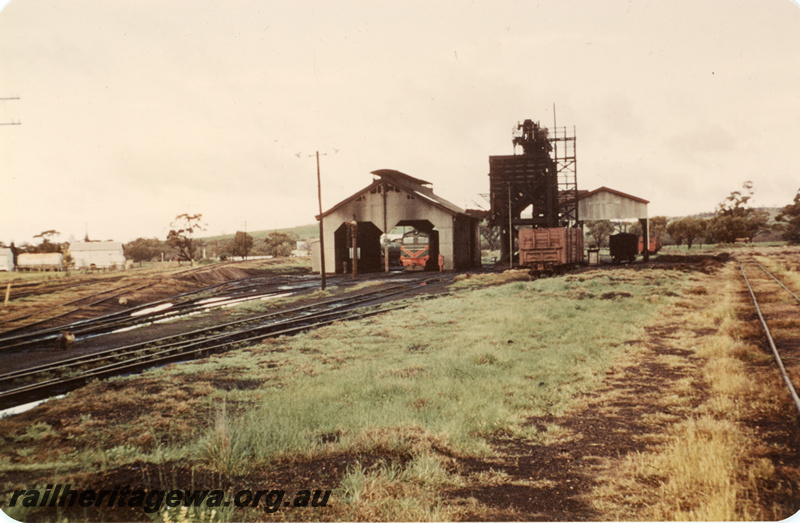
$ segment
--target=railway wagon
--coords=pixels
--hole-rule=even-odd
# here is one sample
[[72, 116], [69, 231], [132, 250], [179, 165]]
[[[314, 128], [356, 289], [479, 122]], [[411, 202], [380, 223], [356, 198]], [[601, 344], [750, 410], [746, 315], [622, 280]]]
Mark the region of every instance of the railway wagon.
[[583, 234], [580, 228], [561, 227], [557, 228], [519, 229], [519, 261], [521, 266], [530, 268], [532, 274], [537, 275], [545, 273], [560, 273], [575, 266], [583, 261]]
[[414, 271], [421, 271], [426, 269], [430, 256], [430, 239], [429, 234], [416, 230], [407, 232], [402, 236], [400, 248], [400, 260], [405, 270]]
[[624, 261], [631, 263], [634, 261], [638, 253], [638, 249], [639, 239], [638, 235], [630, 233], [619, 233], [609, 237], [610, 254], [614, 263], [620, 263]]
[[17, 270], [60, 271], [63, 269], [63, 254], [59, 253], [23, 253], [18, 256], [17, 261]]
[[[655, 238], [651, 237], [649, 242], [649, 246], [648, 250], [649, 254], [655, 254], [661, 249], [662, 245], [660, 237], [656, 236]], [[639, 237], [638, 252], [639, 254], [643, 254], [644, 250], [644, 240], [642, 236]]]

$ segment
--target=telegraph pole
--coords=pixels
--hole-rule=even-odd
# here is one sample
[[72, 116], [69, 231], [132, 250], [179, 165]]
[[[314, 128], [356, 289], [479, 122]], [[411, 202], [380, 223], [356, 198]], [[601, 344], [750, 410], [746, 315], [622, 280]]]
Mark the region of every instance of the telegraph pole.
[[508, 231], [509, 237], [509, 268], [513, 270], [513, 232], [512, 215], [511, 192], [511, 186], [509, 181], [508, 188], [508, 207], [509, 227]]
[[321, 277], [321, 286], [322, 290], [326, 290], [325, 250], [324, 245], [323, 213], [321, 194], [321, 187], [320, 164], [319, 159], [320, 153], [316, 151], [317, 176], [318, 186], [319, 219], [320, 249]]

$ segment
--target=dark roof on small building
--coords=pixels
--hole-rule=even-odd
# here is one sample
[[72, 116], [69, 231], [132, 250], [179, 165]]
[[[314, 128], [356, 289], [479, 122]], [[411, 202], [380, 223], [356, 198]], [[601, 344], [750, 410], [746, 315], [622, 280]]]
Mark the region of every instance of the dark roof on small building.
[[388, 181], [399, 181], [402, 183], [403, 181], [424, 186], [432, 187], [432, 183], [421, 179], [416, 178], [395, 170], [389, 169], [381, 169], [373, 171], [370, 173]]

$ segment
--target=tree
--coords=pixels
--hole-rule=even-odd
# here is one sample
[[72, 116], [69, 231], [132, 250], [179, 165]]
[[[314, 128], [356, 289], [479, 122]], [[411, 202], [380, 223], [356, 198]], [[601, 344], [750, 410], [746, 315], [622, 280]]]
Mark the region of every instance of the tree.
[[679, 222], [681, 220], [675, 220], [667, 224], [666, 229], [667, 234], [671, 237], [675, 244], [679, 246], [682, 245], [683, 241], [682, 231]]
[[489, 225], [488, 220], [482, 220], [480, 223], [480, 235], [488, 250], [492, 251], [500, 249], [501, 232], [500, 227]]
[[278, 231], [271, 233], [265, 238], [264, 242], [266, 245], [268, 254], [277, 257], [289, 256], [294, 248], [296, 240], [295, 236], [291, 234], [282, 233]]
[[135, 262], [141, 263], [145, 261], [150, 261], [164, 251], [164, 243], [155, 238], [139, 238], [124, 245], [124, 250], [127, 256], [131, 258]]
[[232, 238], [224, 238], [226, 239], [205, 240], [204, 245], [207, 249], [208, 255], [211, 257], [218, 257], [223, 261], [232, 255], [234, 239]]
[[748, 181], [743, 184], [743, 191], [734, 191], [716, 207], [716, 215], [708, 225], [707, 242], [733, 243], [739, 238], [746, 238], [750, 241], [768, 222], [768, 213], [751, 208], [747, 205], [753, 194], [753, 183]]
[[234, 256], [241, 256], [245, 259], [253, 246], [254, 240], [252, 236], [242, 231], [237, 231], [233, 241], [232, 252]]
[[664, 236], [666, 232], [667, 222], [667, 218], [664, 216], [657, 216], [649, 219], [650, 238], [655, 238]]
[[704, 233], [706, 229], [706, 220], [690, 217], [686, 217], [679, 220], [674, 221], [668, 224], [666, 228], [667, 233], [674, 239], [676, 244], [680, 245], [685, 242], [690, 250], [696, 239]]
[[734, 191], [724, 200], [718, 204], [716, 211], [717, 216], [744, 217], [751, 209], [748, 208], [748, 203], [754, 193], [752, 181], [746, 181], [743, 185], [743, 191]]
[[614, 226], [610, 220], [598, 220], [587, 222], [587, 231], [594, 241], [597, 247], [601, 247], [607, 243], [607, 239], [614, 231]]
[[625, 232], [638, 235], [636, 236], [642, 236], [642, 230], [641, 222], [637, 221], [634, 223], [628, 223], [626, 226], [626, 230], [620, 232]]
[[34, 236], [34, 238], [42, 238], [42, 242], [37, 246], [35, 246], [31, 252], [40, 253], [56, 253], [61, 252], [61, 246], [58, 242], [50, 241], [61, 234], [55, 230], [48, 230]]
[[777, 221], [787, 223], [783, 227], [783, 239], [792, 244], [800, 244], [800, 190], [799, 188], [794, 198], [794, 202], [784, 207], [776, 217]]
[[179, 260], [185, 260], [193, 263], [195, 258], [196, 250], [200, 242], [194, 238], [194, 234], [198, 231], [205, 231], [207, 226], [202, 220], [202, 214], [182, 214], [177, 216], [171, 224], [172, 229], [169, 231], [166, 243], [177, 250]]

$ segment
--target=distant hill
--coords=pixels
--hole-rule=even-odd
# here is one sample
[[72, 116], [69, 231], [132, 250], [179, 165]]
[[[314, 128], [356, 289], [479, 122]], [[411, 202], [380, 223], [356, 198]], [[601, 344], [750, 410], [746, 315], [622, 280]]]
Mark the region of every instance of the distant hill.
[[[279, 232], [287, 234], [292, 234], [299, 240], [305, 240], [311, 238], [319, 238], [319, 224], [317, 223], [287, 228], [271, 229], [247, 232], [256, 240], [264, 239], [270, 234], [274, 232]], [[235, 233], [222, 235], [203, 237], [202, 240], [211, 241], [225, 240], [234, 238]]]

